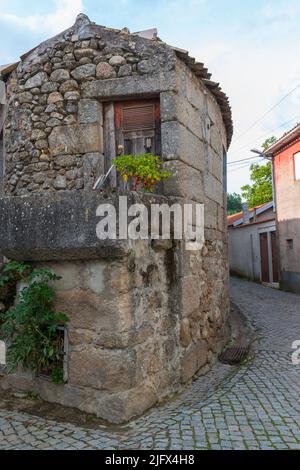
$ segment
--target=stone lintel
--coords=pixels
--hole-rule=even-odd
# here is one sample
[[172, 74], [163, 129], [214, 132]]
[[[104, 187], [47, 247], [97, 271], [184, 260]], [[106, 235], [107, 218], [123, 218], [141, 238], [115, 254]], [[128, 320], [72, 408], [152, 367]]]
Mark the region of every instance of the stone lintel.
[[118, 80], [114, 79], [99, 80], [82, 84], [82, 92], [84, 98], [115, 99], [119, 98], [140, 96], [140, 95], [149, 97], [157, 95], [164, 91], [176, 91], [176, 80], [174, 71], [170, 71], [168, 74], [160, 73], [159, 75], [147, 76], [134, 76], [118, 78]]

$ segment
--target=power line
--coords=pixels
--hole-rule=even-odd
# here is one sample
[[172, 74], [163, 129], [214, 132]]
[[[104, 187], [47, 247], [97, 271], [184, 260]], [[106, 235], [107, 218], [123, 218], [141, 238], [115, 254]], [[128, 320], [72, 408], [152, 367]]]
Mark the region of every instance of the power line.
[[243, 165], [243, 166], [229, 170], [227, 173], [230, 174], [243, 169], [246, 168], [250, 167], [248, 166], [250, 165]]
[[286, 122], [280, 125], [275, 128], [271, 129], [268, 134], [264, 134], [257, 138], [258, 139], [253, 140], [250, 142], [235, 150], [232, 150], [234, 151], [229, 153], [234, 154], [235, 154], [242, 150], [249, 145], [250, 145], [257, 142], [260, 139], [267, 138], [270, 134], [287, 125], [295, 119], [300, 117], [300, 115], [297, 115], [293, 117], [293, 118]]
[[237, 163], [244, 162], [250, 160], [257, 159], [258, 157], [256, 156], [254, 157], [250, 157], [243, 159], [237, 160], [232, 162], [228, 162], [227, 165], [231, 165]]
[[228, 169], [228, 173], [233, 173], [233, 172], [249, 167], [252, 163], [256, 164], [254, 163], [259, 163], [259, 161], [255, 161], [257, 162], [247, 163], [249, 164], [244, 164], [240, 166], [232, 168], [229, 171]]
[[259, 122], [264, 119], [267, 115], [279, 105], [289, 96], [300, 87], [300, 84], [297, 85], [297, 86], [290, 91], [278, 102], [273, 106], [265, 113], [252, 124], [247, 128], [244, 132], [237, 136], [236, 140], [242, 137], [243, 136], [250, 130]]

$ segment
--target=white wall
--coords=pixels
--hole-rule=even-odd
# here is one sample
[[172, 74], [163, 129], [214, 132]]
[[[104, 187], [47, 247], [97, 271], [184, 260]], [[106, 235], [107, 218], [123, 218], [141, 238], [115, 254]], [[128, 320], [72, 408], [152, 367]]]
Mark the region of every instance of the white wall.
[[257, 224], [249, 224], [249, 225], [237, 228], [229, 227], [229, 254], [230, 270], [234, 273], [239, 274], [253, 280], [261, 281], [261, 269], [260, 246], [259, 233], [270, 231], [274, 231], [276, 228], [275, 220], [270, 222], [268, 222]]

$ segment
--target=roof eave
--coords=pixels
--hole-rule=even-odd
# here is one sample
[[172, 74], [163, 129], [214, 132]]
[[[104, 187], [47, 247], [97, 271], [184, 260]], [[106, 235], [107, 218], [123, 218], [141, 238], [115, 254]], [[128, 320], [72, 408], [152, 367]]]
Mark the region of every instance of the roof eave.
[[297, 126], [297, 127], [285, 135], [275, 143], [269, 148], [268, 147], [267, 153], [273, 156], [278, 153], [284, 148], [289, 146], [293, 144], [295, 141], [300, 139], [300, 125]]
[[227, 147], [229, 148], [233, 134], [232, 110], [228, 98], [218, 83], [211, 80], [211, 75], [208, 71], [204, 64], [195, 60], [195, 58], [189, 56], [188, 51], [173, 46], [169, 46], [174, 50], [178, 58], [182, 60], [195, 74], [204, 85], [212, 94], [215, 98], [220, 109], [226, 130], [227, 136]]

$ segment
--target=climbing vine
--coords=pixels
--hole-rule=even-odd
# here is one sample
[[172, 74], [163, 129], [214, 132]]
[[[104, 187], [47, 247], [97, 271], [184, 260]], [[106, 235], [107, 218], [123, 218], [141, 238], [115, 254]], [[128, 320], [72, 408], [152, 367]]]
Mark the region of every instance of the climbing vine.
[[28, 265], [15, 265], [11, 263], [0, 277], [0, 286], [10, 281], [10, 274], [16, 270], [22, 275], [26, 275], [27, 286], [19, 292], [14, 306], [10, 307], [7, 311], [0, 313], [0, 336], [7, 344], [7, 372], [13, 372], [20, 365], [26, 369], [30, 369], [34, 375], [45, 372], [49, 375], [55, 383], [63, 383], [63, 349], [59, 332], [59, 327], [65, 324], [70, 319], [63, 313], [54, 311], [55, 291], [50, 283], [62, 279], [50, 270], [44, 268], [32, 270], [28, 276]]

